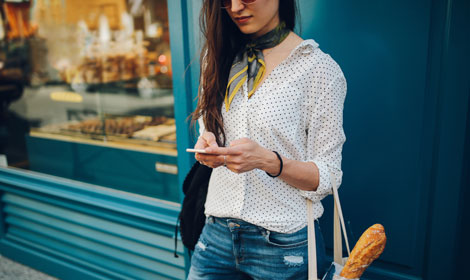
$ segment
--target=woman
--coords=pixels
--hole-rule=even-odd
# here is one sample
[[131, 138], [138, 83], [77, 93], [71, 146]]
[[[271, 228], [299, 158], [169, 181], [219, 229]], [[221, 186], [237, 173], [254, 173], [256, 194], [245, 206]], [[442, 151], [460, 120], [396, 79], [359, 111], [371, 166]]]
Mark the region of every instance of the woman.
[[[206, 41], [201, 57], [201, 85], [198, 104], [192, 119], [200, 121], [200, 136], [195, 146], [196, 149], [205, 149], [206, 153], [197, 153], [194, 157], [203, 164], [213, 168], [205, 207], [206, 223], [193, 255], [188, 279], [307, 279], [307, 227], [306, 198], [314, 201], [314, 218], [319, 219], [323, 212], [321, 200], [331, 192], [330, 171], [336, 174], [338, 187], [342, 181], [341, 152], [345, 137], [342, 126], [343, 106], [346, 93], [346, 83], [342, 71], [330, 56], [322, 52], [313, 40], [303, 40], [293, 32], [296, 15], [295, 0], [204, 0], [201, 25]], [[317, 220], [315, 220], [319, 277], [325, 272], [325, 255], [322, 235]]]

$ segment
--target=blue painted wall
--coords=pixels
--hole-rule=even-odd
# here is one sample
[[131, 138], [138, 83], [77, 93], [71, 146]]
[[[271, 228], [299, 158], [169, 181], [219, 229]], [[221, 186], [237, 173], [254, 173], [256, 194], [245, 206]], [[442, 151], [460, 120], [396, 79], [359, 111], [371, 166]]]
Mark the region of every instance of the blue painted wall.
[[[459, 196], [463, 186], [464, 137], [468, 110], [469, 82], [468, 72], [470, 43], [469, 0], [437, 1], [424, 0], [410, 1], [342, 1], [338, 0], [320, 1], [306, 1], [300, 1], [302, 14], [302, 34], [304, 38], [314, 38], [325, 52], [330, 53], [341, 66], [348, 82], [348, 93], [345, 104], [344, 125], [347, 140], [344, 146], [343, 159], [344, 180], [341, 192], [347, 219], [350, 224], [350, 238], [356, 240], [367, 227], [376, 222], [384, 224], [389, 238], [386, 250], [380, 259], [365, 275], [371, 279], [453, 279], [457, 245], [455, 239], [462, 226], [457, 221]], [[322, 222], [327, 241], [331, 239], [331, 211], [327, 212]]]
[[[343, 167], [344, 175], [341, 193], [347, 220], [350, 224], [350, 239], [356, 241], [365, 229], [375, 223], [383, 223], [389, 238], [386, 249], [379, 262], [365, 275], [371, 279], [410, 279], [421, 274], [425, 235], [424, 226], [429, 211], [424, 206], [429, 199], [422, 173], [427, 169], [423, 154], [427, 148], [423, 143], [429, 140], [422, 137], [428, 117], [425, 113], [425, 100], [429, 99], [426, 82], [427, 74], [432, 3], [426, 0], [416, 1], [302, 1], [302, 11], [310, 11], [302, 14], [302, 36], [314, 38], [325, 52], [329, 53], [341, 66], [349, 83], [344, 112], [344, 126], [347, 139], [343, 152]], [[330, 210], [322, 220], [327, 242], [331, 242]]]
[[[365, 275], [371, 279], [453, 279], [457, 245], [455, 239], [462, 226], [457, 221], [459, 196], [462, 186], [464, 139], [468, 108], [469, 84], [468, 66], [469, 60], [469, 1], [348, 1], [330, 0], [326, 1], [301, 1], [303, 37], [316, 39], [324, 51], [330, 53], [342, 67], [348, 82], [348, 93], [345, 104], [344, 125], [347, 138], [343, 154], [344, 181], [341, 191], [347, 220], [350, 224], [350, 238], [356, 240], [367, 227], [376, 222], [384, 224], [389, 238], [386, 250], [379, 261]], [[331, 235], [330, 214], [328, 210], [323, 221], [327, 241]]]

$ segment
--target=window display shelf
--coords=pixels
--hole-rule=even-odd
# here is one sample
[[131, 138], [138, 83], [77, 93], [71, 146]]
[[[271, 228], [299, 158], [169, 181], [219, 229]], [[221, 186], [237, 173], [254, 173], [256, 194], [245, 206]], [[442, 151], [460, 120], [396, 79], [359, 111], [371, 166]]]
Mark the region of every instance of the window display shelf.
[[149, 141], [144, 141], [140, 142], [137, 140], [132, 140], [128, 143], [124, 142], [120, 137], [116, 142], [111, 140], [107, 141], [89, 139], [83, 136], [76, 135], [70, 136], [62, 134], [57, 134], [49, 133], [38, 131], [31, 131], [29, 135], [32, 137], [55, 140], [99, 146], [115, 148], [156, 154], [172, 156], [176, 157], [177, 155], [176, 144], [170, 143], [156, 143], [150, 147], [148, 144]]

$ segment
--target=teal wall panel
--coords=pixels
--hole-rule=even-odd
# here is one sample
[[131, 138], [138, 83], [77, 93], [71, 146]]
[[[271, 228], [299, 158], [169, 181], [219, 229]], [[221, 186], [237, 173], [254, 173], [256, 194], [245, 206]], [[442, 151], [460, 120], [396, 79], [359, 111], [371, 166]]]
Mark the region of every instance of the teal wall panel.
[[187, 20], [190, 27], [189, 31], [190, 30], [188, 38], [189, 44], [191, 46], [188, 52], [190, 60], [187, 71], [191, 71], [191, 89], [192, 87], [191, 95], [192, 101], [191, 110], [195, 110], [197, 103], [197, 97], [199, 84], [200, 70], [200, 65], [199, 60], [202, 47], [203, 38], [201, 32], [199, 31], [200, 21], [200, 11], [202, 7], [202, 1], [187, 1], [188, 16]]
[[[194, 47], [189, 40], [192, 33], [192, 23], [190, 19], [193, 15], [192, 11], [188, 9], [194, 1], [178, 0], [168, 1], [170, 36], [170, 43], [172, 55], [173, 81], [173, 88], [175, 104], [175, 117], [177, 130], [178, 166], [178, 188], [180, 195], [180, 201], [182, 202], [184, 196], [182, 192], [182, 184], [186, 175], [194, 161], [193, 154], [186, 152], [186, 148], [193, 147], [195, 142], [195, 135], [191, 132], [189, 116], [193, 109], [193, 98], [195, 90], [192, 86], [192, 80], [196, 78], [193, 75], [193, 71], [188, 71], [191, 60], [190, 54]], [[186, 265], [185, 272], [189, 273], [189, 264], [190, 262], [189, 255], [186, 250], [184, 256]]]
[[[178, 166], [180, 171], [178, 177], [180, 187], [194, 160], [191, 154], [186, 152], [186, 148], [194, 146], [194, 134], [191, 134], [190, 127], [189, 115], [192, 111], [192, 95], [193, 90], [191, 86], [191, 71], [187, 71], [190, 62], [189, 51], [191, 47], [188, 40], [188, 27], [189, 29], [187, 2], [186, 0], [173, 0], [168, 2], [170, 37], [170, 43], [172, 55], [173, 81], [173, 88], [175, 104], [175, 115], [177, 130]], [[180, 199], [182, 200], [183, 197], [181, 188], [179, 188], [181, 194]]]
[[[2, 226], [3, 230], [0, 241], [0, 252], [6, 256], [64, 279], [185, 279], [185, 261], [183, 257], [174, 258], [174, 227], [179, 208], [178, 204], [122, 193], [99, 187], [78, 183], [31, 172], [27, 178], [22, 172], [10, 169], [0, 169], [0, 185]], [[28, 253], [40, 258], [47, 264], [38, 268], [33, 257], [28, 258]], [[76, 274], [76, 270], [84, 270], [92, 277], [82, 278], [80, 273]], [[178, 255], [184, 255], [183, 246], [178, 239]]]
[[[302, 37], [316, 40], [323, 51], [328, 53], [342, 66], [348, 85], [344, 114], [344, 128], [347, 139], [343, 149], [343, 168], [344, 174], [341, 192], [346, 218], [350, 224], [350, 238], [355, 242], [366, 228], [378, 222], [385, 226], [389, 240], [385, 252], [366, 276], [372, 279], [413, 279], [422, 273], [422, 257], [426, 235], [422, 229], [429, 211], [419, 207], [430, 199], [423, 192], [426, 187], [419, 175], [424, 165], [422, 155], [423, 151], [422, 146], [425, 119], [426, 82], [432, 2], [427, 0], [415, 1], [331, 1], [301, 1], [301, 11], [310, 11], [302, 14]], [[331, 211], [326, 211], [322, 222], [327, 243], [332, 245]], [[331, 209], [331, 201], [327, 200], [327, 209]]]
[[435, 69], [440, 74], [435, 81], [437, 94], [436, 125], [436, 132], [434, 140], [437, 147], [433, 153], [434, 159], [431, 174], [430, 195], [431, 193], [430, 210], [431, 218], [426, 229], [428, 233], [425, 256], [427, 265], [423, 279], [463, 279], [467, 276], [465, 270], [455, 265], [459, 262], [459, 252], [466, 243], [460, 243], [459, 237], [460, 233], [468, 232], [468, 220], [461, 224], [458, 218], [464, 216], [459, 205], [469, 204], [468, 196], [462, 196], [468, 189], [468, 170], [469, 155], [464, 152], [469, 143], [465, 135], [468, 129], [470, 103], [470, 77], [468, 69], [470, 62], [470, 1], [464, 0], [451, 0], [447, 1], [436, 1], [442, 8], [442, 37], [433, 39], [441, 46], [438, 53], [439, 59]]
[[[468, 110], [469, 82], [468, 68], [469, 58], [469, 2], [464, 0], [374, 1], [343, 1], [339, 0], [319, 1], [300, 0], [302, 38], [312, 38], [341, 65], [348, 82], [348, 93], [346, 98], [344, 114], [344, 126], [347, 139], [343, 151], [343, 183], [340, 192], [351, 239], [355, 241], [366, 228], [376, 222], [384, 224], [389, 238], [386, 249], [380, 260], [367, 270], [365, 277], [372, 279], [447, 279], [452, 271], [455, 252], [454, 243], [448, 244], [441, 240], [454, 240], [460, 226], [457, 222], [457, 204], [461, 187], [461, 178], [466, 114]], [[327, 209], [321, 223], [328, 244], [332, 244], [331, 198], [326, 200]]]

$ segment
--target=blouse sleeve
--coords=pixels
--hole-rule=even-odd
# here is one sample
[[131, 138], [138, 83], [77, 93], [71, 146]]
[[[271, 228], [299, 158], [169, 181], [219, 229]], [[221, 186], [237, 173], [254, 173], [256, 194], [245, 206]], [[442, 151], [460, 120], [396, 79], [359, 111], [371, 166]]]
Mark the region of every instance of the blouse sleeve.
[[311, 162], [315, 163], [319, 170], [319, 184], [316, 191], [305, 191], [301, 190], [301, 195], [316, 202], [321, 200], [331, 193], [332, 189], [330, 178], [330, 170], [336, 175], [337, 187], [341, 185], [343, 173], [341, 169], [342, 151], [342, 147], [346, 139], [343, 127], [343, 110], [347, 87], [344, 75], [341, 73], [333, 78], [326, 88], [320, 95], [315, 103], [313, 113], [309, 116], [307, 136], [307, 162]]

